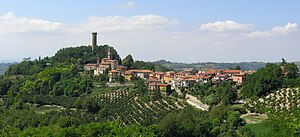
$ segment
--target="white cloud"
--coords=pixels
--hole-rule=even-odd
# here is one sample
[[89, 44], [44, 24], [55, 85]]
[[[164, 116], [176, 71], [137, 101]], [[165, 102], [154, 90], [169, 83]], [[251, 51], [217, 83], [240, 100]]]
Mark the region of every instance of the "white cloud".
[[119, 9], [131, 9], [135, 7], [135, 5], [132, 1], [128, 1], [128, 2], [119, 6]]
[[263, 38], [275, 36], [287, 34], [291, 32], [293, 32], [297, 30], [297, 24], [295, 23], [287, 23], [287, 25], [283, 26], [277, 26], [273, 27], [270, 31], [257, 31], [247, 34], [248, 37], [255, 38]]
[[117, 16], [101, 17], [93, 16], [95, 17], [90, 17], [88, 20], [78, 24], [71, 26], [77, 28], [74, 30], [74, 28], [69, 29], [69, 31], [74, 31], [80, 32], [85, 31], [97, 31], [104, 32], [119, 31], [123, 31], [144, 30], [150, 30], [162, 28], [170, 26], [174, 26], [178, 24], [178, 22], [179, 21], [170, 19], [157, 15], [142, 15], [138, 16], [127, 17]]
[[54, 31], [58, 30], [61, 26], [61, 23], [53, 22], [45, 20], [36, 19], [24, 18], [18, 17], [12, 13], [10, 12], [0, 16], [0, 34], [11, 32], [16, 33], [36, 32], [45, 32]]
[[240, 31], [248, 31], [252, 29], [253, 29], [254, 26], [251, 24], [243, 24], [239, 23], [229, 20], [222, 22], [220, 21], [212, 23], [210, 23], [202, 24], [199, 29], [200, 30], [208, 31], [219, 32], [223, 32]]

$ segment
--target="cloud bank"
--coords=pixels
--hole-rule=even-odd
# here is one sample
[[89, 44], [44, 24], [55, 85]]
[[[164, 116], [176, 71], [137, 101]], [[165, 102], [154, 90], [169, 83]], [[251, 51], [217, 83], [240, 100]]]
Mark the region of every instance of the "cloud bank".
[[270, 31], [256, 31], [249, 34], [248, 33], [248, 37], [257, 38], [263, 38], [270, 37], [274, 36], [283, 35], [293, 32], [297, 30], [297, 24], [295, 23], [288, 23], [284, 26], [277, 26], [273, 27]]
[[24, 18], [18, 17], [12, 13], [10, 12], [0, 16], [0, 34], [7, 33], [23, 33], [40, 32], [44, 32], [55, 31], [59, 30], [62, 24], [57, 22], [53, 22], [45, 20], [35, 19]]

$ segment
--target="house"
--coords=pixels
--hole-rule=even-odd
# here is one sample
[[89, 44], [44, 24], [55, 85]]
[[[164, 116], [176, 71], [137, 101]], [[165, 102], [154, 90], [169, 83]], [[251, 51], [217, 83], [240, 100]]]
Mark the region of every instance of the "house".
[[227, 75], [229, 75], [231, 77], [236, 74], [240, 74], [244, 71], [240, 70], [225, 70], [221, 73]]
[[206, 74], [210, 76], [214, 76], [217, 72], [217, 70], [211, 68], [211, 69], [206, 70]]
[[142, 79], [146, 79], [145, 80], [149, 78], [151, 73], [153, 73], [153, 71], [147, 70], [131, 70], [133, 73], [133, 75]]
[[162, 79], [165, 74], [164, 72], [153, 72], [155, 73], [151, 73], [150, 76], [151, 77], [155, 78]]
[[175, 72], [173, 71], [169, 71], [165, 72], [165, 75], [168, 76], [174, 77], [175, 76]]
[[126, 71], [123, 73], [125, 80], [130, 81], [131, 81], [131, 80], [133, 76], [133, 72], [131, 70], [127, 70], [129, 71]]
[[149, 84], [149, 86], [148, 86], [150, 91], [153, 91], [158, 89], [159, 87], [160, 92], [163, 94], [170, 95], [172, 91], [171, 90], [171, 85], [169, 84]]
[[84, 66], [84, 70], [88, 71], [92, 71], [96, 70], [96, 69], [98, 66], [98, 64], [94, 64], [90, 63], [91, 64], [85, 64]]
[[109, 82], [113, 82], [117, 81], [117, 80], [120, 76], [120, 72], [116, 70], [110, 70], [108, 74], [109, 78]]
[[193, 86], [196, 81], [196, 78], [192, 75], [188, 76], [182, 76], [176, 79], [175, 80], [174, 84], [176, 85], [174, 86], [183, 87], [189, 87]]
[[174, 79], [174, 77], [167, 75], [165, 75], [162, 79], [163, 83], [165, 83], [172, 84], [172, 83]]
[[186, 75], [182, 72], [179, 72], [175, 73], [175, 78], [177, 78], [181, 76], [182, 76]]
[[243, 84], [246, 80], [246, 75], [244, 74], [235, 74], [232, 76], [232, 80], [237, 83], [239, 84]]
[[116, 67], [116, 70], [120, 72], [122, 74], [124, 74], [125, 70], [126, 72], [126, 68], [127, 67], [123, 66], [120, 65]]
[[149, 78], [147, 81], [147, 83], [152, 84], [161, 84], [161, 81], [157, 78]]

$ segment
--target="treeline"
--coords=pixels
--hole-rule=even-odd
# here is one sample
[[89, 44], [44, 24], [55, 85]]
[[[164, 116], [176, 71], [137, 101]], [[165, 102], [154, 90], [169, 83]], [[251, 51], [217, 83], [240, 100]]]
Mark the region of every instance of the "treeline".
[[122, 61], [122, 65], [123, 65], [128, 69], [136, 69], [145, 70], [160, 71], [165, 72], [170, 70], [174, 70], [172, 68], [168, 68], [159, 64], [157, 64], [149, 62], [140, 61], [136, 60], [136, 62], [133, 58], [130, 54], [126, 56]]
[[285, 87], [299, 87], [300, 85], [300, 77], [298, 77], [299, 73], [299, 71], [297, 67], [294, 63], [290, 63], [286, 62], [283, 58], [283, 62], [280, 64], [267, 64], [265, 68], [261, 68], [256, 72], [247, 76], [247, 80], [245, 84], [243, 86], [242, 92], [242, 96], [245, 98], [258, 98], [266, 95], [269, 93], [273, 92], [278, 89]]
[[198, 110], [194, 108], [188, 107], [181, 110], [170, 113], [159, 123], [148, 126], [136, 125], [128, 125], [126, 126], [120, 121], [118, 119], [112, 122], [100, 121], [94, 118], [94, 116], [89, 113], [80, 113], [77, 111], [64, 110], [60, 112], [53, 111], [45, 114], [37, 114], [30, 110], [17, 111], [13, 110], [10, 112], [0, 112], [1, 118], [0, 122], [1, 130], [0, 136], [152, 136], [165, 136], [167, 137], [180, 136], [184, 137], [189, 136], [230, 136], [251, 137], [255, 135], [249, 129], [242, 126], [244, 123], [237, 112], [220, 110], [223, 106], [219, 106], [219, 108], [215, 108], [211, 113], [204, 111]]

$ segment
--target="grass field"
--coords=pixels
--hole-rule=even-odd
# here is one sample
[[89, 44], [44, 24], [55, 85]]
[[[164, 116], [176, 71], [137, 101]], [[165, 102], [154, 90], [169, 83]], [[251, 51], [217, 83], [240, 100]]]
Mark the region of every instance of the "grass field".
[[256, 124], [248, 124], [244, 127], [247, 127], [251, 129], [255, 134], [257, 136], [264, 136], [261, 134], [266, 133], [267, 133], [271, 131], [271, 128], [267, 126], [263, 123], [258, 123]]

